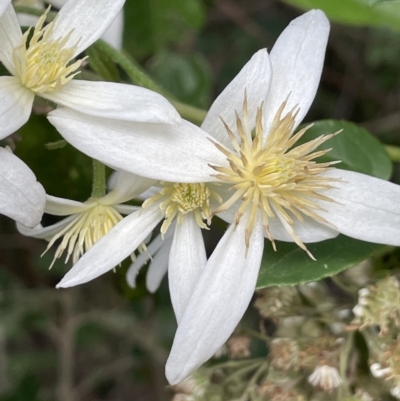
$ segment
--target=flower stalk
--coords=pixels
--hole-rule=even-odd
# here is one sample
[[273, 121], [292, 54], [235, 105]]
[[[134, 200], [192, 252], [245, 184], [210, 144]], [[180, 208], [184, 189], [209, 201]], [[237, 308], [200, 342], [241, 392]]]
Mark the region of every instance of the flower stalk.
[[94, 159], [93, 160], [92, 166], [93, 172], [93, 180], [91, 197], [94, 198], [100, 198], [105, 196], [106, 183], [105, 176], [105, 165], [98, 161]]

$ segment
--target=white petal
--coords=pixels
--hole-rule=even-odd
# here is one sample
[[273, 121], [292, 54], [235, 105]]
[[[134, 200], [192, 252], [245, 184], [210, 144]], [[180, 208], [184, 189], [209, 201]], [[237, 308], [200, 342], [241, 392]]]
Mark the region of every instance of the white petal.
[[173, 236], [169, 236], [164, 239], [162, 246], [160, 249], [155, 255], [149, 266], [148, 271], [146, 277], [146, 287], [150, 293], [154, 293], [159, 287], [167, 271], [168, 267], [169, 254], [170, 252], [172, 241]]
[[10, 4], [11, 0], [0, 0], [0, 17], [3, 14], [9, 4]]
[[15, 69], [13, 59], [13, 52], [15, 47], [21, 45], [22, 34], [15, 11], [11, 4], [6, 7], [4, 13], [0, 17], [0, 60], [11, 74], [15, 75]]
[[41, 184], [37, 182], [36, 177], [26, 164], [10, 152], [0, 147], [0, 213], [5, 215], [28, 227], [34, 227], [40, 222], [43, 212], [46, 199], [45, 192]]
[[2, 76], [0, 79], [0, 139], [2, 139], [13, 133], [27, 122], [31, 113], [34, 95], [31, 91], [22, 86], [17, 78], [10, 76]]
[[89, 115], [127, 121], [161, 123], [180, 123], [181, 119], [178, 113], [172, 105], [162, 96], [157, 93], [138, 86], [119, 83], [77, 80], [72, 80], [57, 91], [44, 93], [41, 96], [56, 103]]
[[329, 30], [329, 22], [323, 12], [319, 10], [311, 10], [292, 21], [279, 37], [270, 54], [273, 76], [264, 112], [264, 132], [268, 133], [272, 122], [279, 107], [289, 97], [284, 113], [299, 105], [300, 110], [296, 118], [296, 126], [301, 122], [308, 111], [317, 91], [322, 71]]
[[137, 200], [144, 201], [147, 199], [152, 197], [160, 192], [161, 188], [156, 186], [152, 186], [152, 187], [142, 193], [138, 196], [136, 198]]
[[400, 246], [400, 186], [377, 178], [350, 171], [335, 169], [323, 175], [338, 178], [342, 178], [344, 182], [335, 182], [334, 186], [340, 188], [327, 191], [323, 194], [333, 199], [338, 203], [321, 202], [321, 206], [328, 211], [320, 213], [324, 218], [336, 227], [339, 232], [353, 238], [371, 242]]
[[262, 231], [261, 219], [258, 219], [250, 241], [250, 245], [246, 257], [245, 240], [245, 232], [247, 219], [243, 218], [236, 228], [232, 224], [221, 240], [210, 258], [190, 299], [176, 333], [173, 345], [166, 366], [166, 376], [171, 385], [181, 382], [204, 362], [208, 360], [227, 340], [239, 322], [247, 308], [253, 294], [260, 266], [264, 243], [264, 239]]
[[124, 14], [122, 10], [116, 17], [112, 23], [102, 36], [102, 39], [114, 47], [120, 50], [122, 48], [123, 36]]
[[116, 266], [133, 252], [149, 234], [163, 217], [158, 204], [156, 203], [145, 209], [142, 209], [126, 217], [111, 230], [88, 251], [80, 259], [64, 277], [57, 287], [69, 287], [88, 282], [112, 269]]
[[24, 226], [18, 223], [17, 226], [18, 231], [23, 235], [40, 239], [44, 239], [49, 241], [57, 234], [63, 229], [73, 220], [77, 217], [73, 215], [60, 221], [55, 224], [45, 227], [41, 226], [40, 224], [32, 229], [24, 227]]
[[125, 0], [104, 0], [100, 1], [86, 0], [68, 0], [61, 9], [55, 22], [55, 26], [53, 36], [55, 38], [64, 37], [71, 33], [67, 46], [73, 46], [78, 43], [74, 56], [76, 56], [101, 37], [101, 36], [113, 21], [123, 6]]
[[136, 123], [96, 118], [88, 116], [66, 108], [53, 110], [49, 115], [49, 119], [65, 139], [79, 150], [93, 158], [101, 161], [114, 169], [126, 171], [143, 176], [164, 181], [175, 182], [202, 182], [215, 181], [218, 180], [210, 175], [216, 172], [207, 164], [226, 165], [225, 156], [210, 141], [204, 131], [189, 122], [183, 121], [180, 126], [163, 124]]
[[199, 226], [196, 221], [193, 213], [188, 213], [184, 218], [182, 224], [176, 224], [174, 237], [169, 258], [169, 267], [168, 271], [170, 295], [176, 318], [179, 325], [190, 298], [202, 272], [207, 260], [203, 237]]
[[120, 171], [122, 172], [118, 173], [116, 182], [114, 187], [112, 191], [107, 194], [101, 201], [102, 204], [109, 205], [117, 204], [126, 202], [135, 198], [153, 185], [155, 181], [134, 174]]
[[236, 125], [236, 121], [235, 110], [241, 117], [242, 113], [245, 90], [247, 95], [249, 119], [252, 128], [255, 124], [255, 118], [257, 109], [265, 99], [268, 92], [271, 79], [271, 66], [266, 48], [255, 53], [248, 63], [242, 69], [239, 73], [222, 92], [213, 103], [202, 124], [202, 128], [226, 146], [230, 147], [230, 141], [225, 128], [221, 121], [221, 117], [233, 129]]
[[124, 215], [128, 215], [140, 209], [141, 208], [137, 206], [125, 205], [113, 205], [113, 206], [117, 212]]
[[[147, 252], [140, 253], [137, 257], [134, 263], [132, 263], [127, 272], [126, 276], [127, 282], [130, 287], [135, 288], [136, 284], [136, 276], [139, 271], [148, 260], [155, 255], [156, 252], [163, 246], [164, 242], [160, 234], [156, 237], [155, 237], [147, 247]], [[169, 232], [168, 229], [167, 236]]]
[[18, 13], [17, 16], [18, 22], [20, 26], [25, 27], [35, 26], [39, 18], [36, 16], [35, 16], [28, 14], [22, 13]]
[[47, 194], [46, 206], [45, 207], [45, 212], [52, 215], [61, 216], [66, 216], [83, 212], [89, 209], [93, 204], [85, 203], [67, 199], [55, 197]]

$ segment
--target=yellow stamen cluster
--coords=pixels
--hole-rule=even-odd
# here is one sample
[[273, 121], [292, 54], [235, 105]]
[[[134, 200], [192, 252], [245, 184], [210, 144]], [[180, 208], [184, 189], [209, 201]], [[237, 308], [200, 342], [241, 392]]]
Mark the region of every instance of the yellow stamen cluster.
[[74, 265], [84, 253], [88, 251], [91, 247], [111, 230], [116, 224], [122, 220], [122, 216], [117, 212], [113, 206], [101, 205], [93, 199], [89, 201], [94, 206], [84, 212], [77, 214], [75, 218], [63, 229], [53, 237], [49, 243], [45, 252], [47, 252], [57, 239], [63, 238], [55, 253], [53, 261], [50, 267], [52, 267], [56, 259], [61, 257], [65, 250], [67, 251], [66, 264], [71, 256]]
[[223, 122], [232, 143], [232, 149], [228, 150], [216, 143], [217, 148], [226, 155], [230, 167], [210, 166], [218, 172], [215, 176], [222, 181], [230, 184], [235, 193], [213, 213], [218, 213], [229, 208], [238, 200], [242, 201], [235, 218], [235, 225], [239, 222], [244, 213], [248, 210], [250, 215], [246, 230], [245, 240], [247, 249], [256, 221], [261, 211], [263, 225], [267, 236], [275, 247], [274, 240], [270, 232], [269, 225], [270, 220], [277, 217], [293, 240], [297, 244], [313, 258], [311, 254], [297, 236], [294, 230], [294, 218], [304, 222], [304, 215], [322, 223], [329, 224], [326, 220], [317, 214], [318, 210], [323, 210], [314, 200], [333, 201], [319, 192], [332, 188], [332, 179], [320, 175], [329, 169], [331, 165], [338, 162], [316, 163], [314, 159], [327, 153], [330, 149], [315, 151], [314, 150], [337, 133], [321, 136], [307, 143], [294, 147], [296, 143], [306, 132], [309, 126], [292, 135], [297, 112], [293, 110], [282, 117], [286, 102], [280, 107], [275, 117], [270, 132], [265, 140], [262, 123], [262, 105], [257, 111], [254, 139], [249, 126], [247, 104], [246, 98], [243, 107], [243, 117], [236, 116], [236, 125], [237, 135]]
[[76, 71], [81, 65], [85, 58], [68, 65], [72, 59], [77, 47], [77, 43], [72, 47], [65, 47], [70, 38], [72, 31], [66, 37], [54, 39], [52, 36], [54, 29], [54, 21], [43, 27], [45, 21], [50, 7], [46, 11], [40, 18], [35, 27], [31, 38], [28, 45], [28, 39], [32, 29], [27, 30], [22, 37], [21, 45], [15, 48], [13, 54], [13, 59], [17, 76], [25, 87], [36, 93], [44, 93], [58, 90], [80, 72]]
[[[174, 218], [177, 217], [178, 224], [182, 224], [185, 214], [193, 212], [197, 223], [203, 230], [210, 223], [212, 215], [210, 205], [210, 198], [215, 198], [218, 202], [222, 202], [221, 197], [207, 185], [203, 183], [196, 183], [192, 184], [182, 183], [163, 183], [164, 187], [158, 194], [150, 198], [143, 203], [144, 208], [157, 201], [160, 201], [160, 207], [166, 217], [161, 228], [162, 236], [166, 233]], [[207, 224], [203, 221], [206, 220]]]

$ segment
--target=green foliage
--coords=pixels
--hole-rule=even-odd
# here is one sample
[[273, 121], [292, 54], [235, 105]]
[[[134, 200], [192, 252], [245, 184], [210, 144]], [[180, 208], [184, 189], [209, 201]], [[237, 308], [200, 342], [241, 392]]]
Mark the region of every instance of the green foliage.
[[205, 10], [201, 0], [187, 0], [183, 1], [179, 0], [132, 0], [127, 2], [124, 8], [125, 16], [125, 26], [130, 29], [125, 29], [124, 43], [124, 47], [128, 52], [136, 57], [143, 58], [158, 52], [167, 44], [173, 42], [179, 42], [185, 39], [187, 35], [199, 29], [204, 22], [205, 16]]
[[86, 54], [90, 57], [88, 59], [89, 65], [94, 71], [107, 81], [115, 82], [119, 82], [120, 78], [117, 66], [114, 63], [108, 56], [108, 55], [101, 51], [99, 44], [95, 43], [86, 50]]
[[318, 243], [311, 244], [307, 244], [307, 247], [317, 260], [314, 261], [302, 250], [294, 243], [277, 242], [277, 252], [274, 252], [269, 241], [266, 242], [261, 268], [257, 285], [258, 288], [267, 287], [277, 285], [292, 285], [301, 284], [322, 279], [336, 274], [370, 257], [378, 252], [382, 252], [389, 247], [387, 246], [360, 241], [341, 235], [336, 238]]
[[322, 145], [319, 149], [332, 149], [331, 151], [318, 160], [322, 162], [341, 160], [341, 163], [336, 166], [341, 169], [350, 170], [388, 180], [392, 173], [392, 164], [387, 152], [381, 143], [366, 130], [353, 123], [341, 120], [322, 120], [314, 123], [301, 139], [302, 143], [307, 142], [322, 135], [336, 132], [341, 130], [343, 131]]
[[321, 0], [283, 0], [288, 3], [306, 10], [315, 8], [323, 10], [331, 20], [339, 23], [360, 26], [382, 26], [389, 27], [398, 31], [400, 30], [400, 4], [396, 1], [383, 1], [379, 0], [372, 3], [379, 6], [372, 7], [371, 0], [340, 0], [340, 5], [337, 1]]

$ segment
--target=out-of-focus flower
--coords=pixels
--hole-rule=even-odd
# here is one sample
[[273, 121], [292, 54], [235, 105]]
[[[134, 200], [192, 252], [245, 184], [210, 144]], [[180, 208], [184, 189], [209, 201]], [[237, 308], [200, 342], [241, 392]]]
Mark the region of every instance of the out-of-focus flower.
[[14, 132], [28, 120], [35, 94], [58, 104], [72, 108], [91, 115], [127, 120], [171, 123], [180, 121], [179, 115], [166, 99], [156, 93], [133, 85], [77, 80], [72, 79], [78, 73], [83, 60], [73, 61], [75, 57], [101, 36], [122, 8], [125, 0], [104, 0], [94, 2], [90, 0], [68, 0], [61, 9], [54, 21], [44, 26], [48, 11], [40, 17], [35, 27], [22, 34], [14, 8], [9, 4], [0, 18], [0, 60], [12, 76], [0, 76], [0, 139]]
[[[102, 38], [103, 39], [114, 47], [118, 49], [122, 49], [123, 21], [123, 11], [121, 10], [117, 15], [115, 19], [111, 24], [107, 30], [103, 33]], [[41, 10], [45, 9], [45, 2], [42, 0], [14, 0], [13, 3], [14, 6], [27, 6]], [[29, 14], [19, 13], [17, 16], [19, 22], [21, 26], [30, 26], [36, 24], [38, 18]], [[67, 0], [48, 0], [46, 3], [54, 6], [59, 9], [64, 6]]]
[[261, 400], [272, 401], [305, 401], [305, 397], [293, 389], [288, 389], [277, 384], [269, 381], [263, 381], [257, 388], [257, 392], [261, 399]]
[[228, 348], [230, 357], [234, 359], [238, 359], [245, 358], [249, 356], [250, 356], [250, 345], [251, 339], [247, 336], [241, 335], [237, 335], [239, 336], [235, 336], [231, 337], [227, 343]]
[[315, 387], [318, 387], [325, 391], [330, 392], [340, 386], [342, 382], [342, 380], [337, 369], [328, 365], [322, 365], [315, 368], [314, 372], [308, 377], [308, 382]]
[[39, 223], [42, 217], [46, 200], [46, 196], [45, 191], [41, 184], [37, 181], [35, 176], [28, 166], [10, 151], [0, 147], [0, 213], [9, 217], [26, 227], [34, 227]]

